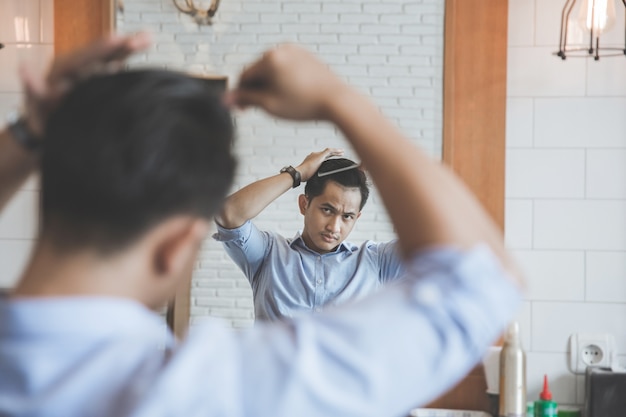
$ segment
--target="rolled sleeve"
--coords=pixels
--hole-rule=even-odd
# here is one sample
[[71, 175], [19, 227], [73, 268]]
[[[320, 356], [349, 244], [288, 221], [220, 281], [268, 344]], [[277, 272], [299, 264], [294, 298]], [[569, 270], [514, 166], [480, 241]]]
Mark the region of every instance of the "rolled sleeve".
[[250, 235], [252, 227], [252, 223], [250, 221], [246, 221], [244, 224], [239, 227], [232, 229], [227, 229], [216, 223], [217, 228], [217, 232], [211, 236], [216, 240], [222, 242], [235, 242], [239, 244], [244, 244], [248, 236]]
[[214, 239], [223, 243], [226, 251], [231, 258], [239, 267], [244, 273], [251, 284], [266, 256], [269, 246], [269, 235], [261, 231], [250, 221], [246, 221], [243, 225], [234, 229], [227, 229], [217, 224], [217, 231], [213, 236]]

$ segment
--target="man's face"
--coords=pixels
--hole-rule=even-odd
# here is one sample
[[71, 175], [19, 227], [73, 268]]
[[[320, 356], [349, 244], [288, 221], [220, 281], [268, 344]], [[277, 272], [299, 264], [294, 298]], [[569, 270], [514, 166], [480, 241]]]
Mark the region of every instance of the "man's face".
[[346, 188], [333, 181], [329, 181], [326, 185], [323, 193], [309, 200], [303, 194], [299, 198], [300, 211], [304, 216], [304, 226], [302, 237], [307, 247], [319, 253], [326, 253], [332, 251], [347, 238], [360, 214], [361, 195], [359, 188]]

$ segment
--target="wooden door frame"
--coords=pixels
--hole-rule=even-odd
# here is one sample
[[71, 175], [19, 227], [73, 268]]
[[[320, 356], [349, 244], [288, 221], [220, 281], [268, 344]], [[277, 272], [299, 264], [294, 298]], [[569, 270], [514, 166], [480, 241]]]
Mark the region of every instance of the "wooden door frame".
[[[446, 0], [445, 14], [443, 149], [443, 160], [464, 180], [500, 226], [504, 227], [504, 184], [507, 34], [508, 4], [507, 0]], [[61, 53], [86, 43], [110, 31], [114, 24], [113, 0], [55, 0], [55, 52]], [[471, 401], [462, 393], [469, 392], [475, 397], [484, 398], [484, 376], [480, 367], [471, 373], [456, 390], [436, 401], [433, 405], [454, 408], [469, 408]], [[168, 320], [176, 335], [182, 337], [186, 331], [189, 320], [190, 294], [190, 279], [178, 293], [168, 311]], [[470, 409], [485, 409], [486, 405], [482, 402], [479, 407], [474, 406]]]
[[[444, 72], [443, 161], [452, 168], [471, 190], [503, 231], [504, 227], [505, 177], [505, 142], [508, 6], [507, 0], [446, 0], [445, 13]], [[479, 364], [453, 389], [429, 405], [430, 407], [490, 411], [483, 366]]]

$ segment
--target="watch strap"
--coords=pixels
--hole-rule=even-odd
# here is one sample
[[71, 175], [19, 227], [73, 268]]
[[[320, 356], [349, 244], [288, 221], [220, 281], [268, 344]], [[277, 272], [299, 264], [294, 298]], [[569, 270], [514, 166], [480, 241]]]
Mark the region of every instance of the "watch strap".
[[292, 184], [292, 188], [297, 188], [301, 183], [301, 176], [300, 172], [296, 170], [293, 166], [286, 166], [280, 170], [280, 173], [288, 172], [292, 178], [293, 182]]

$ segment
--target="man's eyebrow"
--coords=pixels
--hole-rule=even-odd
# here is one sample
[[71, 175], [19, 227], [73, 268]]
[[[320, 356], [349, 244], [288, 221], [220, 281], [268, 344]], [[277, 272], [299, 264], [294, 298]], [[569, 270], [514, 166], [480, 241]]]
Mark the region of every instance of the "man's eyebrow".
[[[339, 210], [331, 204], [329, 203], [322, 203], [321, 206], [326, 208], [330, 209], [335, 212], [338, 212]], [[356, 216], [356, 213], [352, 212], [343, 212], [342, 215], [349, 215]]]

